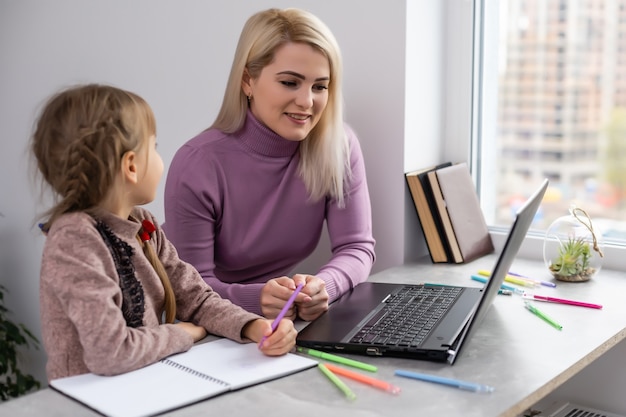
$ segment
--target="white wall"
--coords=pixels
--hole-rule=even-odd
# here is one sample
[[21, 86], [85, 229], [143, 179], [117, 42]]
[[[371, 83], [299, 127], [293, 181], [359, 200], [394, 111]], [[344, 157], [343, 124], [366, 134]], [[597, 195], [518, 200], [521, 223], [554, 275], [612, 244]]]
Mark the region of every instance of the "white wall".
[[[59, 0], [52, 2], [32, 0], [1, 0], [0, 5], [0, 212], [5, 216], [0, 219], [0, 282], [10, 289], [8, 305], [18, 319], [40, 336], [38, 297], [39, 262], [44, 239], [33, 224], [36, 214], [44, 209], [29, 178], [27, 144], [36, 113], [44, 99], [59, 88], [79, 82], [109, 83], [137, 92], [151, 104], [157, 117], [159, 149], [167, 167], [178, 147], [212, 122], [219, 106], [238, 35], [245, 20], [253, 12], [270, 7], [300, 7], [312, 11], [328, 24], [338, 39], [344, 54], [346, 117], [361, 138], [371, 193], [377, 256], [374, 273], [426, 253], [414, 210], [407, 195], [403, 175], [405, 168], [414, 168], [437, 162], [442, 124], [441, 117], [442, 3], [422, 0], [406, 0], [366, 0], [317, 1], [299, 0], [240, 0], [233, 2], [190, 0], [179, 2], [160, 0], [110, 1]], [[24, 352], [25, 369], [45, 381], [43, 349]], [[405, 73], [405, 46], [419, 49], [418, 61]], [[162, 182], [157, 199], [148, 206], [159, 218], [163, 219]], [[307, 264], [316, 265], [328, 255], [323, 242], [321, 248]], [[405, 130], [410, 131], [411, 154], [404, 156]], [[405, 37], [407, 13], [412, 13], [409, 39]], [[412, 91], [406, 93], [406, 106], [409, 116], [405, 118], [405, 77]]]

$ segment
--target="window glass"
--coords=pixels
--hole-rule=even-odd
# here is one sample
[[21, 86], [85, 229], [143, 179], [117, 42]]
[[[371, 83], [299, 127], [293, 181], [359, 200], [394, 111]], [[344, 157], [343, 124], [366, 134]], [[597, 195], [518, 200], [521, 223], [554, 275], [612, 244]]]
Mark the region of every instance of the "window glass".
[[[566, 214], [573, 203], [586, 211], [593, 220], [594, 227], [603, 233], [607, 242], [626, 242], [626, 0], [499, 0], [497, 4], [497, 40], [493, 46], [497, 51], [484, 50], [485, 57], [495, 53], [497, 65], [494, 114], [483, 114], [482, 119], [495, 121], [494, 138], [486, 139], [481, 148], [491, 155], [480, 160], [484, 166], [481, 182], [486, 183], [485, 173], [496, 174], [488, 179], [493, 184], [482, 191], [494, 194], [480, 199], [491, 202], [491, 207], [483, 207], [494, 224], [509, 225], [517, 207], [532, 193], [544, 177], [552, 182], [533, 227], [544, 230], [557, 218]], [[483, 78], [482, 84], [494, 83], [488, 78]], [[482, 25], [490, 25], [489, 19], [485, 18]]]

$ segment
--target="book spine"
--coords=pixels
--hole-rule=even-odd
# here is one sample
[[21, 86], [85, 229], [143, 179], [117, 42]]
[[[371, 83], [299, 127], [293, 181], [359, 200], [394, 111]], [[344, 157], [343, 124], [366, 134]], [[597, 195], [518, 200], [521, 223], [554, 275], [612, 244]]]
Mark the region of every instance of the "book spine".
[[447, 256], [435, 224], [432, 213], [429, 207], [425, 193], [420, 180], [417, 175], [406, 174], [405, 178], [418, 216], [426, 242], [432, 262], [437, 263], [447, 262]]
[[169, 359], [165, 358], [160, 361], [164, 364], [170, 366], [198, 377], [226, 387], [230, 385], [229, 384], [219, 379], [203, 373], [178, 363]]
[[437, 171], [430, 171], [428, 175], [434, 198], [437, 206], [437, 210], [441, 218], [444, 230], [445, 237], [452, 253], [452, 261], [455, 263], [463, 263], [463, 257], [452, 225], [447, 206], [438, 181]]
[[433, 168], [427, 172], [420, 174], [419, 176], [429, 209], [433, 219], [438, 239], [445, 253], [445, 260], [442, 262], [454, 262], [454, 255], [447, 238], [442, 218], [439, 212], [431, 184], [428, 176], [429, 172], [434, 172], [437, 168]]

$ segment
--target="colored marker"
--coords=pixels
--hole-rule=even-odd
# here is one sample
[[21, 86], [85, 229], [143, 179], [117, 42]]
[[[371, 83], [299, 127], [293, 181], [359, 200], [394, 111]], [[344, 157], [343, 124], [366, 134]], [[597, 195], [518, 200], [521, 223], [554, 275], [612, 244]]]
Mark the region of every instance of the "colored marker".
[[[521, 277], [513, 276], [507, 273], [504, 280], [511, 283], [522, 286], [530, 287], [534, 287], [540, 284], [538, 282], [529, 280]], [[478, 273], [480, 276], [490, 277], [491, 273], [485, 270], [479, 270]]]
[[529, 293], [524, 293], [522, 298], [528, 298], [541, 301], [552, 302], [556, 303], [565, 304], [577, 306], [598, 309], [602, 309], [602, 305], [590, 303], [583, 302], [572, 300], [545, 296], [537, 295]]
[[324, 373], [331, 382], [340, 389], [349, 400], [353, 400], [356, 399], [356, 396], [352, 390], [323, 364], [319, 362], [318, 367], [322, 373]]
[[[507, 290], [512, 292], [518, 294], [522, 295], [524, 292], [523, 290], [518, 288], [503, 284], [501, 284], [500, 289], [503, 290]], [[478, 275], [473, 275], [472, 274], [471, 279], [486, 284], [488, 281], [488, 279], [482, 276]]]
[[388, 392], [392, 394], [400, 394], [400, 388], [389, 383], [375, 378], [334, 365], [330, 364], [325, 364], [328, 370], [334, 373], [374, 387]]
[[446, 385], [464, 390], [480, 393], [490, 393], [494, 391], [494, 387], [491, 386], [464, 381], [432, 375], [401, 370], [396, 370], [395, 375], [418, 380]]
[[334, 362], [368, 371], [375, 372], [379, 369], [375, 366], [358, 361], [346, 358], [328, 353], [312, 349], [297, 346], [297, 351], [303, 353], [322, 359]]
[[529, 302], [525, 300], [525, 307], [534, 314], [542, 319], [554, 327], [558, 330], [562, 330], [562, 326], [539, 310], [535, 307]]
[[515, 273], [511, 271], [509, 271], [509, 275], [515, 276], [533, 281], [537, 282], [541, 285], [551, 287], [556, 287], [556, 284], [552, 282], [548, 281], [544, 281], [540, 280], [537, 281], [523, 275]]
[[[284, 317], [288, 310], [294, 302], [296, 297], [301, 290], [304, 286], [304, 283], [300, 283], [296, 288], [278, 315], [274, 320], [271, 325], [272, 332], [274, 332], [278, 326], [280, 322]], [[263, 345], [264, 341], [269, 337], [264, 335], [259, 343], [259, 347]]]
[[[541, 285], [554, 288], [556, 285], [555, 283], [548, 281], [536, 280], [520, 274], [511, 271], [510, 270], [505, 278], [506, 281], [513, 283], [518, 283], [515, 281], [523, 280], [532, 283], [534, 287], [534, 285]], [[488, 270], [479, 270], [477, 274], [489, 277], [491, 274]], [[526, 285], [524, 284], [518, 284], [521, 285]]]

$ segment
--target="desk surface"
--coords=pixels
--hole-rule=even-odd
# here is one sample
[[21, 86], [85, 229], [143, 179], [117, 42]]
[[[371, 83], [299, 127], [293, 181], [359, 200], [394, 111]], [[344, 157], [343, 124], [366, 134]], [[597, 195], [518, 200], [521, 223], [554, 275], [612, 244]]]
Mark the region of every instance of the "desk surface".
[[[478, 417], [493, 416], [517, 416], [551, 392], [620, 341], [626, 337], [626, 279], [621, 272], [602, 270], [595, 278], [585, 283], [557, 283], [557, 288], [539, 288], [536, 293], [602, 304], [604, 308], [600, 310], [549, 303], [535, 303], [543, 311], [564, 326], [560, 332], [526, 310], [519, 295], [498, 296], [481, 325], [464, 348], [454, 365], [403, 359], [349, 356], [379, 366], [377, 376], [402, 388], [401, 395], [395, 396], [352, 381], [347, 381], [358, 397], [355, 401], [349, 401], [315, 368], [274, 381], [230, 393], [170, 412], [167, 416], [185, 417], [228, 414], [232, 417], [261, 415], [282, 416], [352, 416], [357, 417], [425, 415]], [[495, 256], [487, 256], [466, 265], [430, 264], [411, 264], [393, 268], [371, 276], [370, 281], [408, 283], [433, 282], [477, 287], [483, 285], [469, 279], [469, 275], [480, 269], [492, 269]], [[96, 416], [100, 415], [49, 388], [0, 404], [0, 415], [23, 416]], [[393, 375], [395, 369], [405, 369], [491, 385], [496, 388], [492, 394], [478, 394], [440, 385], [397, 377]], [[516, 260], [511, 269], [538, 279], [550, 279], [542, 263]]]

